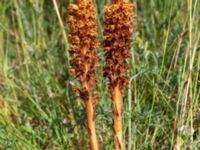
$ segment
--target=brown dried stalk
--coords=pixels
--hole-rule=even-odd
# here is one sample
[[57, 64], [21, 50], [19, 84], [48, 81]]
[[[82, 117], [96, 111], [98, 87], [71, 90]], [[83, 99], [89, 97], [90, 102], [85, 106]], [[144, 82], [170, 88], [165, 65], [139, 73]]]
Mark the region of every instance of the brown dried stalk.
[[98, 141], [96, 136], [95, 125], [95, 113], [96, 105], [98, 97], [98, 93], [94, 89], [98, 80], [96, 76], [96, 69], [99, 65], [99, 61], [96, 50], [98, 46], [97, 37], [98, 36], [97, 15], [95, 4], [90, 0], [77, 0], [77, 4], [71, 4], [69, 7], [69, 17], [68, 21], [70, 28], [69, 41], [70, 39], [72, 49], [70, 53], [72, 57], [71, 64], [72, 67], [71, 72], [75, 74], [77, 79], [80, 81], [80, 86], [73, 86], [74, 91], [76, 91], [84, 101], [87, 113], [87, 126], [90, 142], [90, 150], [98, 150]]
[[122, 119], [122, 97], [124, 89], [128, 83], [128, 78], [125, 74], [130, 67], [126, 60], [132, 58], [129, 50], [131, 47], [131, 39], [133, 31], [133, 16], [134, 18], [133, 9], [133, 4], [126, 0], [113, 0], [111, 5], [105, 6], [105, 28], [104, 32], [105, 36], [104, 45], [104, 51], [107, 65], [104, 69], [104, 76], [109, 78], [110, 82], [109, 90], [111, 94], [113, 102], [114, 124], [113, 123], [114, 134], [115, 150], [124, 150], [122, 131], [123, 126]]

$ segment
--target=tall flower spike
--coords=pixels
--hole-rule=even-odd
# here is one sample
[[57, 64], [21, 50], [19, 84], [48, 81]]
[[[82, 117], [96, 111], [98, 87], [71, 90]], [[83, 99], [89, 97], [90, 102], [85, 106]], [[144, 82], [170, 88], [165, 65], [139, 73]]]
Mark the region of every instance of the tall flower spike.
[[96, 69], [99, 65], [99, 61], [96, 50], [98, 46], [97, 38], [98, 34], [98, 30], [97, 15], [95, 4], [90, 0], [77, 0], [76, 4], [70, 4], [68, 9], [69, 13], [68, 23], [70, 28], [69, 39], [71, 43], [71, 49], [70, 53], [72, 57], [70, 63], [72, 67], [71, 72], [75, 74], [76, 78], [80, 81], [80, 86], [73, 86], [74, 91], [76, 91], [84, 101], [86, 109], [87, 115], [87, 125], [88, 133], [90, 141], [90, 150], [98, 150], [98, 141], [96, 136], [95, 125], [95, 113], [96, 105], [98, 97], [98, 93], [95, 91], [95, 87], [98, 80], [96, 76]]
[[114, 141], [116, 150], [124, 150], [122, 131], [123, 126], [122, 119], [122, 97], [124, 89], [128, 83], [128, 78], [125, 74], [130, 67], [130, 65], [126, 61], [132, 57], [129, 51], [131, 47], [131, 39], [133, 31], [133, 20], [134, 16], [133, 9], [133, 4], [127, 0], [113, 0], [111, 4], [105, 7], [105, 27], [104, 32], [105, 36], [104, 45], [104, 51], [107, 65], [104, 69], [104, 76], [109, 78], [110, 83], [109, 90], [111, 94], [113, 102], [113, 107], [114, 121], [113, 125], [114, 133]]

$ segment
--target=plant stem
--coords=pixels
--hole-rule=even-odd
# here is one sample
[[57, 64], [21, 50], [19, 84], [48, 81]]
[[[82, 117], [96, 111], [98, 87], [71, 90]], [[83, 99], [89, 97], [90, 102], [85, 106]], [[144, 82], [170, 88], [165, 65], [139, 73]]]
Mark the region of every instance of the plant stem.
[[[85, 100], [85, 104], [87, 115], [87, 128], [89, 137], [90, 145], [90, 149], [92, 150], [96, 150], [100, 149], [98, 147], [98, 142], [96, 134], [95, 123], [95, 110], [92, 97], [90, 95], [88, 100]], [[88, 89], [88, 84], [86, 83], [84, 84], [87, 89]]]
[[118, 85], [114, 89], [113, 93], [112, 91], [113, 106], [114, 122], [113, 127], [114, 131], [114, 135], [115, 149], [118, 150], [122, 150], [124, 149], [123, 144], [123, 138], [122, 129], [123, 125], [122, 114], [122, 95]]
[[98, 147], [97, 135], [96, 137], [95, 123], [94, 118], [95, 120], [95, 114], [92, 102], [92, 100], [90, 99], [86, 101], [85, 102], [87, 114], [87, 126], [90, 142], [90, 149], [92, 150], [96, 150], [100, 149]]

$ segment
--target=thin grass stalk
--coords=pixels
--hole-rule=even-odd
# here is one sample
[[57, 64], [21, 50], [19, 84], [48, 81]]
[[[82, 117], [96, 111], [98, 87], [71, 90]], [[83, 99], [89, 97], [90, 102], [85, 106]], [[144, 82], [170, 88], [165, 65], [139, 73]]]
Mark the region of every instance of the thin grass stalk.
[[[65, 31], [64, 24], [61, 17], [60, 13], [58, 9], [57, 1], [56, 0], [52, 0], [53, 2], [53, 3], [57, 16], [60, 26], [63, 37], [66, 45], [66, 50], [67, 48], [66, 52], [67, 50], [66, 54], [68, 59], [69, 59], [68, 48], [68, 44], [67, 35]], [[67, 60], [67, 67], [69, 64], [69, 60]]]
[[122, 116], [123, 100], [122, 102], [125, 87], [128, 85], [129, 78], [125, 75], [127, 71], [131, 67], [128, 63], [127, 60], [131, 58], [131, 53], [128, 51], [131, 47], [131, 39], [133, 31], [133, 16], [134, 18], [133, 9], [133, 5], [127, 0], [112, 0], [112, 4], [105, 6], [105, 27], [104, 32], [105, 36], [104, 45], [104, 51], [107, 65], [104, 69], [104, 76], [109, 78], [110, 83], [109, 90], [111, 94], [113, 102], [113, 113], [114, 117], [113, 122], [114, 136], [115, 150], [124, 150], [123, 137], [123, 120]]
[[94, 90], [97, 82], [98, 82], [98, 78], [96, 76], [96, 69], [99, 65], [99, 61], [96, 50], [98, 46], [97, 38], [98, 34], [97, 19], [97, 14], [95, 4], [90, 0], [77, 0], [75, 4], [69, 4], [69, 16], [68, 23], [69, 21], [70, 31], [69, 37], [71, 44], [71, 49], [70, 54], [72, 55], [72, 59], [70, 62], [72, 67], [71, 72], [75, 75], [79, 82], [81, 86], [73, 86], [74, 91], [78, 93], [83, 100], [84, 101], [87, 115], [87, 128], [89, 137], [90, 149], [93, 150], [99, 150], [98, 142], [96, 134], [95, 125], [95, 113], [96, 105], [98, 97], [98, 92]]

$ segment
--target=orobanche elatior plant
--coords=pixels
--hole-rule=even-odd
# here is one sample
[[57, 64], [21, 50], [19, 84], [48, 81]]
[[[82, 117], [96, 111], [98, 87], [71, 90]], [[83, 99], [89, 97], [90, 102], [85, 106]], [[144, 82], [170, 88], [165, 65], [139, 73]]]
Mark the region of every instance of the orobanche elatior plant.
[[72, 58], [71, 63], [70, 61], [72, 67], [71, 72], [73, 72], [78, 80], [80, 81], [80, 86], [73, 86], [74, 92], [75, 90], [84, 101], [86, 109], [87, 115], [87, 126], [90, 144], [90, 149], [94, 150], [98, 150], [98, 142], [95, 129], [95, 113], [96, 105], [98, 97], [98, 92], [94, 90], [98, 79], [96, 76], [96, 69], [99, 65], [99, 60], [97, 56], [97, 52], [96, 50], [98, 46], [97, 38], [98, 34], [98, 27], [97, 16], [96, 5], [90, 0], [77, 0], [75, 4], [70, 4], [68, 9], [69, 13], [68, 23], [70, 28], [69, 39], [71, 43], [71, 51], [70, 51]]
[[[93, 150], [98, 150], [98, 141], [96, 136], [95, 127], [95, 110], [98, 97], [98, 93], [95, 89], [96, 84], [98, 80], [96, 76], [96, 69], [99, 65], [99, 61], [96, 50], [98, 46], [97, 37], [98, 37], [97, 14], [95, 4], [90, 0], [77, 0], [75, 4], [70, 4], [69, 9], [69, 18], [68, 20], [70, 28], [69, 39], [71, 43], [71, 54], [72, 58], [71, 63], [72, 68], [71, 71], [75, 74], [76, 78], [80, 81], [80, 86], [73, 86], [73, 88], [80, 96], [84, 100], [86, 108], [87, 114], [87, 125], [90, 142], [90, 148]], [[131, 57], [129, 50], [131, 47], [131, 39], [133, 31], [133, 4], [127, 0], [112, 0], [112, 3], [105, 7], [105, 27], [104, 32], [105, 36], [104, 43], [104, 51], [107, 64], [104, 68], [104, 76], [108, 78], [110, 82], [109, 90], [111, 94], [113, 102], [113, 106], [114, 122], [113, 126], [114, 132], [114, 141], [116, 150], [124, 150], [122, 128], [123, 130], [122, 107], [122, 100], [125, 88], [128, 83], [129, 78], [125, 75], [127, 70], [131, 67], [127, 62]]]
[[131, 42], [133, 30], [133, 20], [134, 16], [133, 11], [133, 4], [127, 0], [112, 0], [112, 4], [105, 6], [105, 27], [104, 32], [105, 36], [104, 45], [104, 51], [107, 65], [104, 69], [104, 76], [109, 78], [110, 83], [109, 90], [111, 94], [113, 102], [113, 106], [114, 122], [113, 121], [114, 136], [115, 150], [124, 150], [122, 129], [123, 128], [122, 115], [122, 99], [125, 87], [128, 83], [129, 79], [125, 74], [127, 70], [131, 67], [128, 63], [127, 60], [131, 58], [131, 53], [128, 51], [131, 47]]

